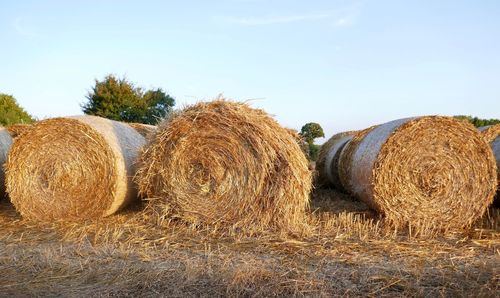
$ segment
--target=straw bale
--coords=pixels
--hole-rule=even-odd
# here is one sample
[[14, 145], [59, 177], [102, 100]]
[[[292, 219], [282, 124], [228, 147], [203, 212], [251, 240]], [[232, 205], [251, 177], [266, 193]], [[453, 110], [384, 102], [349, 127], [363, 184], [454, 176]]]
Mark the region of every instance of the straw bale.
[[146, 137], [151, 134], [156, 130], [156, 126], [140, 123], [126, 123], [133, 128], [144, 137]]
[[145, 144], [145, 139], [127, 124], [93, 116], [75, 116], [73, 117], [48, 119], [35, 123], [32, 128], [15, 139], [6, 166], [7, 190], [13, 204], [22, 216], [40, 221], [64, 220], [75, 221], [111, 215], [137, 198], [132, 179], [135, 173], [135, 162], [141, 146]]
[[311, 173], [308, 169], [308, 162], [292, 135], [262, 110], [254, 109], [245, 104], [218, 99], [214, 101], [196, 104], [170, 116], [161, 123], [141, 155], [141, 166], [136, 177], [140, 193], [146, 197], [153, 199], [152, 203], [160, 209], [160, 213], [167, 214], [189, 223], [250, 228], [293, 228], [302, 224], [305, 211], [308, 206], [311, 187]]
[[303, 137], [297, 130], [290, 128], [285, 128], [285, 129], [295, 140], [298, 144], [305, 156], [308, 160], [310, 159], [310, 155], [309, 148], [308, 144], [305, 141]]
[[14, 124], [7, 127], [8, 132], [10, 133], [13, 138], [14, 138], [23, 133], [31, 129], [32, 125], [28, 124]]
[[431, 225], [437, 229], [451, 229], [468, 227], [477, 219], [483, 215], [495, 195], [497, 169], [492, 151], [480, 133], [469, 123], [448, 117], [429, 116], [425, 117], [399, 119], [358, 133], [342, 150], [339, 163], [341, 180], [345, 189], [385, 216], [393, 224], [414, 226]]
[[0, 201], [5, 195], [5, 180], [4, 165], [7, 159], [7, 156], [10, 149], [12, 145], [13, 140], [8, 130], [2, 127], [0, 127], [0, 167], [1, 165], [0, 172]]
[[481, 127], [480, 130], [488, 143], [489, 143], [494, 153], [497, 165], [497, 178], [498, 182], [497, 188], [497, 194], [494, 203], [495, 206], [500, 207], [500, 189], [498, 185], [500, 185], [500, 123], [495, 125]]
[[334, 135], [326, 142], [322, 145], [320, 150], [316, 164], [316, 168], [318, 175], [317, 183], [319, 187], [332, 186], [338, 190], [344, 190], [341, 184], [338, 171], [338, 163], [341, 151], [347, 142], [351, 140], [356, 131], [349, 131], [347, 132], [342, 132]]

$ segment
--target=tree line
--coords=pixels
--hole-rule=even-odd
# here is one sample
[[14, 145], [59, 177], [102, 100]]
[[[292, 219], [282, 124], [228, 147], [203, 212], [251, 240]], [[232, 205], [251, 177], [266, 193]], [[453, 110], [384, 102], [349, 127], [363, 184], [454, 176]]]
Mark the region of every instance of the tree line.
[[[116, 77], [115, 75], [109, 74], [101, 80], [95, 80], [94, 84], [85, 96], [86, 100], [81, 106], [82, 112], [88, 115], [93, 115], [119, 121], [141, 123], [155, 125], [161, 119], [173, 110], [175, 103], [175, 98], [168, 94], [160, 88], [146, 89], [137, 86], [125, 78]], [[11, 95], [0, 93], [0, 124], [4, 126], [20, 123], [29, 124], [34, 122], [37, 119], [25, 111], [17, 102], [15, 98]], [[313, 122], [309, 122], [302, 127], [299, 133], [308, 151], [306, 154], [312, 160], [316, 160], [318, 154], [321, 146], [314, 143], [316, 138], [325, 137], [324, 132], [320, 124]], [[500, 124], [500, 119], [483, 119], [476, 117], [465, 115], [457, 115], [456, 118], [468, 121], [477, 127]]]

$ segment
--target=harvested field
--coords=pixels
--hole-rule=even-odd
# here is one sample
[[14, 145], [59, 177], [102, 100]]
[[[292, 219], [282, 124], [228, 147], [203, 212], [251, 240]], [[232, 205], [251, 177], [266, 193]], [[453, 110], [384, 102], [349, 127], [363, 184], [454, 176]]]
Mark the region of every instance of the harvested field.
[[492, 151], [479, 132], [470, 124], [453, 118], [429, 116], [396, 120], [358, 132], [352, 138], [343, 148], [339, 160], [339, 175], [343, 188], [381, 214], [390, 222], [396, 226], [409, 226], [422, 231], [442, 231], [467, 228], [483, 215], [493, 200], [496, 191], [497, 177], [496, 163]]
[[32, 128], [15, 138], [6, 165], [6, 184], [10, 199], [22, 215], [28, 218], [49, 222], [57, 220], [80, 221], [110, 215], [137, 199], [137, 192], [131, 178], [135, 173], [135, 165], [139, 149], [146, 142], [142, 136], [126, 124], [94, 116], [79, 116], [75, 117], [49, 119], [37, 122]]
[[305, 212], [309, 204], [309, 195], [312, 185], [308, 162], [293, 135], [262, 110], [254, 109], [246, 104], [219, 99], [211, 102], [196, 104], [174, 114], [160, 124], [141, 155], [141, 164], [136, 177], [141, 194], [148, 199], [157, 211], [167, 220], [175, 218], [194, 224], [251, 229], [303, 229]]
[[387, 297], [391, 296], [495, 297], [499, 291], [500, 279], [500, 213], [496, 208], [468, 233], [430, 239], [414, 238], [407, 232], [397, 232], [383, 226], [366, 205], [333, 190], [318, 190], [313, 197], [313, 211], [307, 219], [315, 228], [302, 235], [290, 235], [279, 233], [266, 233], [254, 236], [236, 231], [221, 234], [211, 229], [201, 229], [174, 221], [167, 222], [152, 219], [155, 215], [141, 206], [95, 222], [82, 224], [59, 223], [36, 224], [21, 218], [5, 199], [0, 204], [0, 292], [6, 296], [175, 296], [245, 296], [368, 296]]

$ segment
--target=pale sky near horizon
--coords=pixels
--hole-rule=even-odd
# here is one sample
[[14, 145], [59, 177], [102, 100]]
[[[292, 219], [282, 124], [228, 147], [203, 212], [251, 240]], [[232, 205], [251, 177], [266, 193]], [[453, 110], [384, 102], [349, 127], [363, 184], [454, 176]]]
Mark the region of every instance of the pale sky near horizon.
[[323, 126], [327, 137], [339, 131], [359, 129], [399, 118], [422, 115], [472, 115], [484, 118], [500, 118], [500, 1], [300, 1], [268, 0], [174, 1], [130, 1], [105, 0], [97, 1], [0, 1], [0, 93], [12, 94], [29, 113], [39, 118], [81, 114], [80, 106], [96, 78], [101, 79], [107, 74], [125, 75], [129, 80], [145, 88], [160, 87], [176, 99], [177, 106], [214, 98], [220, 93], [233, 100], [251, 100], [252, 105], [273, 114], [282, 125], [297, 129], [307, 122], [318, 122]]

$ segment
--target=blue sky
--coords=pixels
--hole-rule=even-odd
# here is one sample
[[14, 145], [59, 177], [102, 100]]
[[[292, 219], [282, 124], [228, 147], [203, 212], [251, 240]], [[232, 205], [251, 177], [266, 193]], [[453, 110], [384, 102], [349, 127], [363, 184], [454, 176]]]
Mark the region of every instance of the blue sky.
[[307, 122], [319, 122], [328, 136], [339, 131], [357, 129], [403, 117], [434, 114], [449, 115], [466, 114], [489, 118], [500, 118], [500, 1], [290, 1], [269, 0], [176, 1], [3, 1], [0, 5], [0, 92], [14, 95], [28, 112], [40, 118], [81, 114], [80, 106], [96, 78], [101, 80], [108, 72], [123, 76], [145, 88], [160, 87], [176, 98], [178, 106], [216, 97], [219, 93], [236, 100], [251, 100], [252, 105], [264, 109], [275, 116], [282, 125], [297, 129]]

